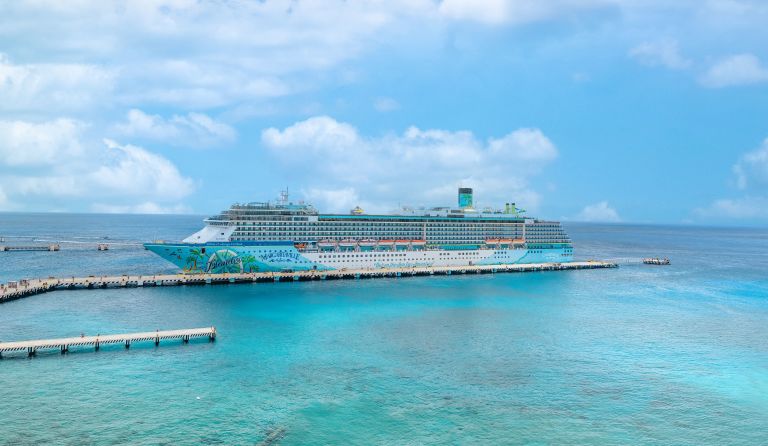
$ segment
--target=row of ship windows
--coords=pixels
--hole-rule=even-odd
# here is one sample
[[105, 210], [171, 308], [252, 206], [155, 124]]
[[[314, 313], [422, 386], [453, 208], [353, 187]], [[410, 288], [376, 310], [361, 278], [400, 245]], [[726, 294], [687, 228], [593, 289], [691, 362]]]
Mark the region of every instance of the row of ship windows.
[[[313, 234], [301, 233], [292, 234], [280, 232], [239, 232], [232, 235], [236, 238], [242, 236], [260, 236], [265, 237], [269, 236], [282, 237], [286, 237], [296, 239], [329, 238], [339, 238], [343, 239], [350, 238], [383, 238], [387, 239], [394, 238], [409, 238], [422, 239], [425, 234], [419, 233], [366, 233], [362, 234], [354, 233], [315, 233]], [[506, 234], [489, 232], [491, 233], [426, 233], [426, 239], [454, 238], [472, 238], [483, 239], [491, 237], [506, 237], [518, 239], [523, 239], [523, 234]], [[565, 237], [565, 234], [553, 234], [551, 235], [530, 235], [525, 238], [529, 239], [544, 238], [548, 239], [557, 236]]]
[[[426, 241], [433, 243], [456, 243], [460, 242], [467, 243], [484, 243], [486, 239], [482, 238], [445, 237], [440, 238], [434, 237], [428, 237]], [[287, 237], [249, 237], [246, 236], [233, 238], [233, 241], [265, 241], [284, 240], [291, 241], [295, 238]], [[530, 243], [536, 242], [539, 243], [569, 243], [571, 239], [565, 238], [533, 238], [526, 241]], [[312, 241], [312, 238], [302, 239], [302, 241]]]
[[340, 231], [363, 230], [425, 230], [433, 230], [437, 229], [448, 230], [514, 230], [520, 232], [524, 231], [533, 232], [545, 232], [562, 231], [563, 227], [543, 228], [524, 228], [520, 225], [355, 225], [350, 227], [339, 225], [322, 225], [258, 224], [247, 225], [245, 224], [234, 225], [239, 229], [273, 228], [283, 230], [336, 230]]
[[[406, 253], [366, 253], [364, 254], [321, 254], [318, 258], [325, 259], [363, 258], [369, 258], [384, 257], [388, 258], [395, 257], [406, 257]], [[445, 256], [451, 258], [481, 257], [476, 253], [469, 253], [459, 252], [457, 253], [439, 253], [439, 256]], [[512, 257], [510, 254], [496, 254], [495, 258], [504, 257]], [[426, 253], [422, 253], [422, 257], [426, 257]]]
[[[405, 222], [388, 222], [384, 221], [368, 222], [354, 222], [350, 223], [338, 222], [282, 222], [276, 221], [258, 222], [243, 222], [238, 220], [236, 224], [242, 226], [297, 226], [301, 227], [312, 226], [343, 227], [397, 226], [442, 227], [523, 227], [523, 223], [493, 222], [415, 222], [411, 221]], [[534, 224], [525, 226], [530, 229], [555, 229], [562, 227], [559, 225], [547, 225]], [[223, 221], [214, 221], [218, 223]], [[212, 219], [208, 221], [214, 222]]]
[[[293, 221], [287, 220], [283, 221], [274, 219], [236, 219], [229, 219], [217, 220], [207, 219], [208, 222], [227, 223], [250, 226], [255, 225], [270, 225], [287, 226], [291, 225], [302, 226], [312, 226], [319, 225], [348, 227], [353, 226], [390, 225], [402, 226], [406, 225], [417, 226], [478, 226], [482, 225], [495, 226], [516, 226], [521, 227], [526, 224], [519, 222], [491, 221], [415, 221], [411, 220], [403, 221], [384, 221], [378, 220], [374, 221], [350, 222], [320, 221]], [[528, 224], [527, 227], [551, 227], [548, 225]]]

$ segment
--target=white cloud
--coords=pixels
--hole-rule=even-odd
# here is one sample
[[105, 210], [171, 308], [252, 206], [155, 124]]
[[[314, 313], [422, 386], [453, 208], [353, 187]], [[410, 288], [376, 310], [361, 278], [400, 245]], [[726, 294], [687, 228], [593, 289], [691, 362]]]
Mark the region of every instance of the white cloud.
[[183, 116], [174, 115], [170, 118], [166, 119], [159, 115], [149, 115], [138, 109], [133, 109], [128, 112], [125, 122], [116, 125], [114, 129], [119, 135], [162, 141], [170, 145], [199, 147], [231, 142], [237, 137], [235, 129], [224, 123], [215, 120], [205, 114], [199, 113], [189, 113]]
[[0, 187], [0, 211], [7, 211], [12, 209], [13, 207], [9, 201], [7, 196], [2, 187]]
[[306, 199], [318, 199], [335, 211], [347, 211], [353, 200], [371, 212], [394, 209], [397, 203], [415, 205], [453, 205], [455, 200], [455, 190], [459, 183], [474, 186], [480, 204], [499, 205], [506, 201], [515, 201], [534, 211], [539, 204], [539, 195], [529, 187], [528, 181], [559, 155], [553, 143], [539, 129], [519, 129], [499, 138], [491, 138], [485, 143], [468, 131], [409, 128], [402, 134], [370, 138], [361, 136], [353, 126], [326, 116], [318, 116], [296, 123], [284, 129], [269, 128], [262, 132], [262, 142], [283, 165], [300, 169]]
[[96, 213], [139, 214], [187, 214], [191, 212], [191, 210], [188, 206], [182, 205], [161, 206], [153, 202], [145, 202], [135, 205], [116, 205], [100, 203], [93, 204], [91, 207], [91, 211]]
[[113, 88], [115, 73], [111, 70], [91, 64], [63, 64], [57, 63], [13, 64], [7, 55], [0, 53], [0, 112], [79, 110], [98, 105], [99, 101], [110, 94]]
[[470, 21], [493, 25], [508, 24], [523, 24], [553, 19], [554, 18], [592, 9], [598, 9], [612, 6], [614, 2], [605, 0], [551, 0], [547, 1], [533, 0], [444, 0], [440, 3], [439, 10], [440, 14], [450, 19]]
[[53, 1], [16, 2], [0, 5], [0, 38], [18, 54], [33, 55], [38, 60], [76, 60], [99, 61], [99, 65], [87, 64], [33, 64], [14, 66], [0, 58], [0, 98], [7, 98], [0, 107], [29, 108], [44, 112], [52, 101], [72, 107], [89, 105], [99, 100], [106, 106], [116, 103], [137, 107], [147, 104], [161, 104], [200, 109], [252, 103], [314, 88], [322, 81], [322, 73], [333, 69], [381, 42], [380, 35], [393, 36], [410, 21], [432, 16], [436, 7], [430, 0], [394, 0], [387, 2], [303, 1], [235, 2], [168, 0], [154, 2], [130, 1], [119, 4], [94, 0], [63, 4]]
[[356, 190], [352, 187], [337, 189], [321, 189], [313, 188], [303, 191], [303, 194], [307, 200], [324, 210], [332, 212], [346, 212], [361, 204], [365, 204], [361, 200]]
[[619, 222], [622, 220], [616, 210], [610, 207], [607, 201], [602, 201], [597, 203], [585, 206], [575, 218], [576, 221], [595, 222]]
[[697, 209], [695, 212], [699, 217], [723, 219], [763, 220], [768, 219], [768, 198], [755, 196], [747, 196], [739, 198], [715, 200], [709, 207]]
[[736, 181], [737, 188], [744, 194], [739, 197], [718, 199], [714, 201], [708, 207], [696, 209], [694, 213], [699, 216], [709, 219], [719, 219], [768, 220], [768, 139], [765, 139], [760, 147], [741, 156], [732, 168]]
[[185, 197], [195, 188], [192, 180], [183, 177], [173, 163], [159, 155], [133, 145], [121, 145], [111, 140], [104, 140], [108, 154], [108, 161], [104, 163], [89, 176], [94, 184], [108, 191], [128, 196], [145, 197], [162, 197], [168, 200], [177, 200]]
[[3, 208], [12, 205], [20, 210], [35, 210], [39, 204], [60, 207], [62, 198], [72, 205], [88, 206], [95, 202], [108, 202], [115, 206], [129, 206], [150, 202], [159, 204], [157, 210], [166, 207], [174, 208], [180, 200], [189, 195], [195, 188], [194, 181], [183, 176], [172, 162], [161, 156], [136, 146], [119, 144], [109, 140], [100, 143], [91, 140], [85, 133], [86, 124], [68, 119], [58, 119], [53, 121], [34, 124], [20, 121], [0, 122], [0, 189]]
[[[448, 39], [453, 40], [451, 22], [466, 22], [511, 26], [561, 19], [579, 23], [595, 15], [622, 20], [621, 27], [640, 35], [656, 33], [645, 21], [648, 17], [669, 16], [671, 22], [693, 18], [706, 24], [723, 15], [741, 26], [748, 18], [762, 27], [766, 8], [756, 1], [711, 0], [673, 5], [659, 0], [402, 0], [354, 2], [327, 0], [248, 2], [191, 1], [185, 0], [111, 2], [95, 1], [63, 2], [38, 0], [27, 2], [0, 2], [0, 40], [25, 61], [14, 64], [5, 56], [0, 56], [0, 111], [35, 111], [43, 114], [63, 110], [106, 110], [115, 105], [146, 109], [153, 105], [195, 109], [253, 107], [264, 111], [277, 98], [314, 90], [348, 77], [342, 74], [356, 71], [347, 62], [382, 46], [399, 51], [435, 50]], [[687, 64], [672, 45], [638, 47], [639, 55], [669, 66], [680, 67]], [[378, 110], [391, 110], [393, 103], [376, 105]]]
[[382, 112], [389, 112], [397, 110], [400, 108], [400, 104], [395, 100], [391, 98], [385, 97], [379, 97], [374, 102], [374, 107], [377, 111]]
[[746, 85], [768, 82], [768, 69], [762, 66], [760, 60], [755, 56], [751, 54], [740, 54], [725, 58], [713, 64], [700, 79], [701, 84], [707, 87], [718, 88], [731, 86]]
[[324, 152], [337, 152], [343, 154], [361, 142], [354, 127], [348, 124], [339, 122], [327, 116], [317, 116], [297, 123], [282, 130], [271, 128], [262, 131], [262, 139], [268, 146], [278, 149], [285, 148], [290, 157], [294, 155], [288, 151], [297, 149], [313, 151], [317, 153]]
[[81, 134], [86, 126], [82, 122], [70, 119], [58, 119], [49, 122], [35, 123], [23, 121], [6, 121], [0, 120], [0, 164], [11, 166], [32, 166], [49, 165], [65, 161], [69, 158], [81, 155], [83, 150], [79, 140]]
[[678, 42], [673, 40], [663, 40], [665, 41], [645, 42], [631, 49], [629, 53], [630, 56], [641, 63], [650, 66], [662, 66], [671, 69], [679, 70], [690, 67], [691, 61], [683, 56], [680, 52]]
[[761, 147], [751, 152], [745, 153], [733, 167], [733, 170], [737, 178], [737, 184], [740, 189], [747, 189], [752, 186], [768, 186], [768, 139], [765, 139]]

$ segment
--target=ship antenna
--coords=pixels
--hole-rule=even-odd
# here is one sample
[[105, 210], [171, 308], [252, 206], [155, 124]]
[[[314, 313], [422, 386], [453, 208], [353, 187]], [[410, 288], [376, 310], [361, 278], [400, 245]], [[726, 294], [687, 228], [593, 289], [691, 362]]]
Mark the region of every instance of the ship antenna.
[[281, 191], [280, 194], [280, 200], [282, 204], [286, 204], [288, 201], [289, 195], [289, 191], [287, 186], [286, 189]]

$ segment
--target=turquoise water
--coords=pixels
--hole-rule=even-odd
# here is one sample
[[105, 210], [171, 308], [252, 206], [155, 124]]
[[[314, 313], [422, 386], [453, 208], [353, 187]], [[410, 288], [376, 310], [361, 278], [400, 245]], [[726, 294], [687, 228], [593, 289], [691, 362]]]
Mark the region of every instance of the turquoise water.
[[[188, 345], [109, 347], [97, 353], [43, 354], [34, 359], [14, 358], [0, 361], [2, 444], [257, 444], [276, 432], [284, 433], [274, 444], [638, 444], [679, 445], [766, 444], [768, 434], [768, 230], [610, 225], [568, 225], [579, 258], [639, 257], [645, 255], [669, 255], [671, 267], [625, 266], [618, 269], [495, 275], [144, 289], [62, 291], [0, 305], [0, 339], [7, 340], [215, 325], [221, 334], [216, 342], [194, 341]], [[63, 240], [84, 237], [126, 242], [185, 236], [199, 227], [198, 217], [67, 216], [0, 214], [0, 235], [49, 236]], [[58, 253], [0, 253], [0, 280], [29, 276], [174, 270], [141, 249], [126, 246], [103, 253], [72, 243]]]

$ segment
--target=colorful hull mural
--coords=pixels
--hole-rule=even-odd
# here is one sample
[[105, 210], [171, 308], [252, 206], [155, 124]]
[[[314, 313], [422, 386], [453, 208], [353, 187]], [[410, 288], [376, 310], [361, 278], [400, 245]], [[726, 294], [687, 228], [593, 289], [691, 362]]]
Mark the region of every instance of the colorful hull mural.
[[563, 248], [540, 249], [536, 250], [518, 249], [418, 250], [407, 251], [331, 252], [301, 252], [296, 249], [293, 242], [279, 242], [213, 242], [201, 244], [184, 243], [174, 244], [144, 244], [145, 248], [173, 263], [186, 273], [224, 273], [314, 270], [356, 269], [398, 267], [437, 266], [456, 266], [478, 264], [503, 264], [526, 263], [565, 262], [573, 260], [570, 250]]

